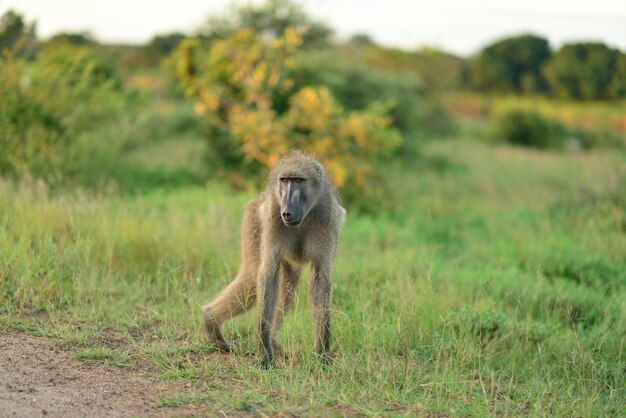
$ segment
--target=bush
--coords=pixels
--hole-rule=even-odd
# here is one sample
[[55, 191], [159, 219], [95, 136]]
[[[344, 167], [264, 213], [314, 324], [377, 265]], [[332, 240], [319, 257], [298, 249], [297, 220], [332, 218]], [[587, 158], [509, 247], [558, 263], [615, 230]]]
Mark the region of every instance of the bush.
[[493, 134], [496, 139], [505, 141], [514, 145], [543, 149], [557, 147], [561, 145], [565, 136], [565, 130], [561, 125], [554, 121], [549, 120], [536, 113], [518, 110], [512, 110], [497, 116], [494, 122]]
[[249, 178], [256, 178], [258, 183], [264, 180], [264, 168], [270, 168], [291, 148], [297, 148], [316, 155], [325, 162], [329, 172], [349, 203], [352, 197], [375, 194], [379, 189], [381, 172], [374, 169], [376, 162], [386, 157], [401, 145], [401, 138], [398, 131], [390, 125], [389, 106], [379, 102], [369, 104], [358, 110], [347, 110], [326, 87], [313, 85], [299, 88], [286, 68], [292, 68], [292, 59], [302, 42], [294, 30], [286, 30], [283, 37], [269, 41], [250, 30], [243, 30], [223, 40], [213, 42], [207, 54], [202, 52], [199, 41], [184, 41], [171, 60], [187, 95], [193, 100], [197, 111], [208, 119], [213, 127], [209, 147], [220, 159], [211, 163], [221, 163], [233, 184], [246, 186]]
[[77, 47], [66, 44], [58, 44], [42, 51], [32, 63], [17, 58], [9, 51], [5, 53], [5, 59], [0, 62], [0, 147], [4, 151], [0, 155], [0, 174], [19, 176], [26, 174], [50, 178], [62, 176], [65, 168], [75, 164], [67, 159], [76, 154], [71, 150], [78, 137], [83, 133], [93, 129], [128, 109], [133, 98], [123, 92], [120, 80], [109, 65], [101, 59], [89, 47]]
[[295, 62], [293, 73], [296, 85], [302, 87], [313, 85], [325, 85], [347, 110], [360, 110], [375, 103], [389, 103], [390, 107], [391, 124], [402, 133], [409, 148], [415, 148], [416, 137], [449, 134], [452, 129], [452, 121], [449, 115], [438, 106], [435, 101], [428, 97], [419, 78], [411, 74], [399, 75], [373, 70], [364, 59], [352, 51], [338, 50], [312, 51], [299, 57]]

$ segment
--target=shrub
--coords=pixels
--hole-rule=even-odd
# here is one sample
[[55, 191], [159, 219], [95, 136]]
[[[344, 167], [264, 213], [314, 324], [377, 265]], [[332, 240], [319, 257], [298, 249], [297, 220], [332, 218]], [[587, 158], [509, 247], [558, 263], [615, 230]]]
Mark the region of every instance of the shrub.
[[555, 325], [533, 320], [520, 322], [511, 317], [504, 312], [492, 309], [480, 311], [470, 306], [465, 305], [458, 308], [453, 308], [448, 317], [457, 333], [462, 333], [464, 330], [484, 344], [498, 338], [508, 338], [512, 339], [514, 344], [517, 341], [529, 342], [533, 344], [541, 342], [555, 334], [556, 329]]
[[563, 127], [556, 122], [547, 119], [536, 113], [518, 110], [513, 110], [502, 114], [496, 118], [494, 122], [493, 134], [497, 140], [504, 140], [509, 143], [515, 145], [538, 148], [542, 149], [560, 146], [565, 136]]
[[88, 47], [77, 47], [63, 44], [44, 49], [32, 63], [17, 58], [9, 51], [5, 52], [5, 59], [0, 62], [0, 147], [3, 151], [0, 155], [0, 173], [18, 176], [26, 174], [49, 178], [61, 176], [65, 167], [74, 162], [66, 160], [73, 154], [70, 150], [78, 137], [85, 131], [91, 130], [127, 109], [132, 99], [122, 91], [121, 83], [111, 68]]
[[390, 105], [391, 124], [402, 133], [408, 148], [415, 148], [415, 139], [420, 136], [449, 134], [452, 129], [452, 121], [448, 114], [444, 111], [426, 94], [419, 78], [409, 73], [402, 75], [373, 70], [363, 57], [352, 51], [337, 49], [336, 50], [310, 51], [299, 57], [295, 62], [293, 74], [297, 86], [325, 85], [345, 108], [351, 110], [361, 110], [375, 103], [386, 103]]
[[611, 304], [606, 303], [605, 297], [600, 293], [589, 288], [568, 284], [564, 284], [563, 290], [549, 300], [549, 307], [551, 311], [555, 312], [561, 321], [568, 325], [575, 325], [585, 327], [591, 327], [596, 326], [606, 319], [613, 322], [619, 315], [617, 309]]

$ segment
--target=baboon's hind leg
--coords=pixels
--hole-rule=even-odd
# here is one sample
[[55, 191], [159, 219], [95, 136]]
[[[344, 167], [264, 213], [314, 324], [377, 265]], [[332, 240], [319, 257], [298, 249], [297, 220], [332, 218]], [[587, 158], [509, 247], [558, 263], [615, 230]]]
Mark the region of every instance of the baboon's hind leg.
[[256, 298], [256, 281], [253, 273], [245, 271], [240, 271], [236, 278], [218, 295], [216, 299], [204, 307], [204, 314], [205, 328], [210, 341], [222, 352], [230, 352], [230, 347], [224, 338], [221, 331], [221, 324], [225, 321], [243, 313], [255, 304]]

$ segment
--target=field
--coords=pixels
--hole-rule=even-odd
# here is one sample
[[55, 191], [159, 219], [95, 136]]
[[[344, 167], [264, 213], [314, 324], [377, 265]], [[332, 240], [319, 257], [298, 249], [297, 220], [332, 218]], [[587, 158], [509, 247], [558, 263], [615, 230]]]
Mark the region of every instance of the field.
[[566, 131], [569, 138], [576, 138], [585, 147], [623, 147], [626, 142], [626, 120], [623, 109], [626, 104], [623, 100], [607, 101], [587, 101], [557, 100], [539, 96], [499, 95], [488, 95], [455, 91], [440, 95], [439, 100], [443, 106], [457, 116], [473, 130], [477, 129], [476, 125], [493, 123], [492, 118], [513, 110], [537, 113], [547, 120], [560, 125], [562, 129]]
[[165, 382], [190, 384], [191, 391], [184, 395], [163, 395], [157, 406], [193, 405], [200, 413], [243, 415], [496, 415], [617, 416], [626, 410], [624, 337], [626, 330], [626, 159], [623, 152], [600, 150], [574, 153], [535, 151], [455, 139], [428, 142], [412, 169], [389, 165], [392, 188], [380, 216], [349, 213], [340, 243], [335, 271], [333, 328], [336, 360], [332, 369], [321, 368], [312, 353], [312, 323], [303, 276], [295, 311], [286, 319], [280, 337], [290, 357], [270, 371], [254, 367], [254, 312], [227, 323], [226, 334], [235, 344], [235, 355], [217, 355], [203, 337], [200, 307], [233, 278], [239, 264], [239, 226], [244, 204], [254, 194], [234, 192], [218, 182], [174, 188], [153, 188], [142, 193], [126, 194], [106, 189], [101, 191], [53, 190], [37, 180], [0, 181], [0, 330], [46, 336], [72, 349], [76, 358], [107, 363], [131, 370], [145, 363]]

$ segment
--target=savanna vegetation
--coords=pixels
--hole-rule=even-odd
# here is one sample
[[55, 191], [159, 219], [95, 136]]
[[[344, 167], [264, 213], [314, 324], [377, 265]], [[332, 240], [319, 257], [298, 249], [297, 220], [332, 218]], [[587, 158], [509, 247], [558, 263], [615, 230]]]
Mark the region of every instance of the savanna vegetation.
[[[626, 409], [624, 336], [626, 332], [626, 141], [624, 53], [600, 44], [565, 45], [556, 52], [541, 36], [525, 35], [499, 41], [467, 59], [427, 48], [407, 52], [381, 46], [364, 34], [342, 41], [333, 38], [331, 29], [288, 1], [274, 0], [262, 5], [238, 7], [210, 19], [193, 34], [159, 34], [144, 46], [104, 45], [88, 34], [60, 34], [45, 40], [37, 38], [35, 25], [13, 10], [3, 15], [0, 25], [0, 329], [48, 336], [72, 347], [77, 358], [131, 368], [147, 363], [162, 379], [190, 384], [192, 391], [186, 396], [163, 396], [159, 405], [193, 405], [208, 414], [303, 415], [499, 415], [618, 416]], [[255, 367], [254, 313], [227, 323], [226, 335], [233, 336], [235, 355], [218, 355], [203, 335], [201, 307], [232, 279], [239, 264], [239, 226], [245, 202], [257, 193], [276, 158], [294, 146], [319, 155], [342, 192], [348, 212], [335, 267], [334, 309], [335, 365], [323, 369], [312, 352], [312, 320], [305, 285], [300, 286], [295, 310], [286, 320], [279, 338], [291, 356], [269, 371]]]

